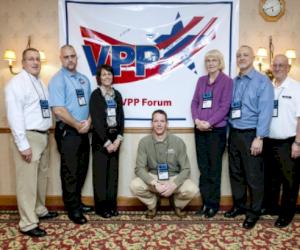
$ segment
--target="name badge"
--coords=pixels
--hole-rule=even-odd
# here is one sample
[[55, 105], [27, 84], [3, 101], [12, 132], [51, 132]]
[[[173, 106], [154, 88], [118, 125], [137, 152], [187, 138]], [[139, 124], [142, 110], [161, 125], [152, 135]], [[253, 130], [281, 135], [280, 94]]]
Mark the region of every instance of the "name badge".
[[274, 100], [273, 110], [273, 114], [272, 117], [278, 117], [278, 107], [279, 103], [278, 100]]
[[231, 119], [240, 119], [241, 117], [241, 103], [239, 100], [238, 102], [234, 102], [231, 108]]
[[168, 164], [166, 163], [159, 163], [161, 164], [157, 164], [157, 168], [158, 178], [160, 180], [167, 180], [169, 179]]
[[117, 106], [117, 105], [114, 99], [108, 99], [110, 100], [106, 100], [107, 107], [110, 108], [116, 108]]
[[45, 118], [50, 118], [50, 111], [49, 107], [48, 100], [40, 100], [40, 105], [42, 113], [42, 117]]
[[85, 106], [87, 104], [86, 101], [84, 94], [84, 93], [83, 89], [76, 89], [76, 93], [78, 102], [80, 106]]
[[205, 93], [204, 93], [202, 97], [203, 99], [202, 105], [202, 109], [207, 109], [212, 108], [212, 92], [207, 92]]
[[107, 108], [107, 114], [109, 117], [112, 116], [116, 116], [116, 109], [114, 108]]

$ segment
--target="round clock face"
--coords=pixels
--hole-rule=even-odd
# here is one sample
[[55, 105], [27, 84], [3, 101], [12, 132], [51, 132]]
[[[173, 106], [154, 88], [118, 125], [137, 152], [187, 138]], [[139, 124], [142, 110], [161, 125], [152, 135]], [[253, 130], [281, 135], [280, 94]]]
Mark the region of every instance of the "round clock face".
[[272, 22], [277, 21], [284, 15], [285, 11], [285, 0], [260, 0], [259, 3], [259, 12], [262, 17], [267, 21], [271, 21]]
[[279, 15], [282, 8], [281, 2], [278, 0], [266, 0], [263, 6], [263, 10], [265, 13], [266, 14], [271, 17], [274, 17]]

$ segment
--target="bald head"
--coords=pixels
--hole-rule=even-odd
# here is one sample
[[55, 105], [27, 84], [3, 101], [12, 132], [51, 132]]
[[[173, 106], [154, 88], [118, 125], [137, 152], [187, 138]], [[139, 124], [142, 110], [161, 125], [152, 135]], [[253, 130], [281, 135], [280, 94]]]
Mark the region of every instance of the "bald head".
[[236, 54], [237, 64], [240, 70], [240, 74], [247, 74], [253, 67], [253, 63], [255, 58], [253, 49], [250, 46], [246, 45], [242, 45], [238, 50]]
[[65, 45], [61, 47], [60, 52], [60, 59], [63, 67], [69, 71], [72, 72], [76, 72], [77, 62], [77, 57], [76, 52], [73, 46], [71, 45]]
[[285, 55], [281, 54], [279, 54], [274, 57], [272, 65], [272, 72], [276, 83], [279, 84], [280, 84], [285, 80], [288, 75], [290, 69], [290, 65], [289, 64], [288, 59]]

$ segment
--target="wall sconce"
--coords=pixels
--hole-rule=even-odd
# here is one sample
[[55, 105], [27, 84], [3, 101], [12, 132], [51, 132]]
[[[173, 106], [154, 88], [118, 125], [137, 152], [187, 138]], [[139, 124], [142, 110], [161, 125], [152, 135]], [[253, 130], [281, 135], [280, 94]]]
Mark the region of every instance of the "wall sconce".
[[4, 60], [8, 61], [10, 73], [14, 75], [18, 73], [13, 72], [13, 65], [12, 67], [13, 61], [16, 61], [16, 55], [15, 51], [11, 50], [5, 50], [3, 56], [3, 60]]
[[[13, 50], [7, 49], [9, 50], [5, 50], [3, 56], [3, 60], [4, 60], [8, 61], [10, 73], [13, 75], [15, 75], [18, 73], [13, 71], [13, 62], [16, 61], [16, 54], [14, 50]], [[46, 56], [44, 52], [45, 51], [39, 51], [40, 56], [40, 60], [41, 62], [45, 62], [46, 60]], [[31, 48], [31, 36], [29, 36], [28, 39], [26, 48]]]
[[291, 66], [293, 58], [294, 59], [296, 59], [296, 51], [294, 49], [290, 49], [286, 51], [285, 55], [287, 56], [290, 67]]
[[266, 58], [267, 58], [267, 49], [265, 48], [260, 47], [257, 52], [256, 55], [258, 58], [259, 62], [258, 64], [260, 73], [262, 71], [262, 67], [263, 59]]

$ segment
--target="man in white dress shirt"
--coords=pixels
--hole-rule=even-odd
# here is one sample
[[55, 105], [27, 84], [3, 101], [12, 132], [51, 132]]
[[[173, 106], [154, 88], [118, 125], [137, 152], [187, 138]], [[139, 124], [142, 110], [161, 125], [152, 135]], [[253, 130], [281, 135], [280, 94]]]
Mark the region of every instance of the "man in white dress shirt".
[[[272, 72], [274, 76], [273, 84], [274, 90], [274, 101], [273, 116], [270, 127], [270, 132], [269, 136], [265, 141], [264, 155], [265, 163], [265, 192], [264, 205], [266, 209], [265, 213], [273, 215], [280, 214], [274, 225], [280, 228], [288, 226], [294, 217], [298, 195], [299, 185], [300, 149], [300, 83], [287, 76], [290, 69], [287, 56], [280, 54], [274, 57], [272, 68]], [[281, 187], [282, 185], [281, 200], [280, 195]]]
[[5, 89], [5, 96], [7, 117], [13, 138], [12, 146], [14, 161], [16, 169], [16, 191], [18, 208], [20, 216], [20, 220], [19, 225], [21, 233], [34, 237], [41, 237], [46, 235], [46, 231], [40, 228], [38, 224], [40, 219], [49, 219], [58, 216], [57, 212], [49, 212], [45, 206], [47, 179], [49, 156], [48, 131], [52, 124], [51, 114], [48, 103], [48, 91], [39, 78], [41, 66], [39, 51], [33, 48], [28, 48], [23, 51], [22, 60], [23, 70], [9, 81]]

